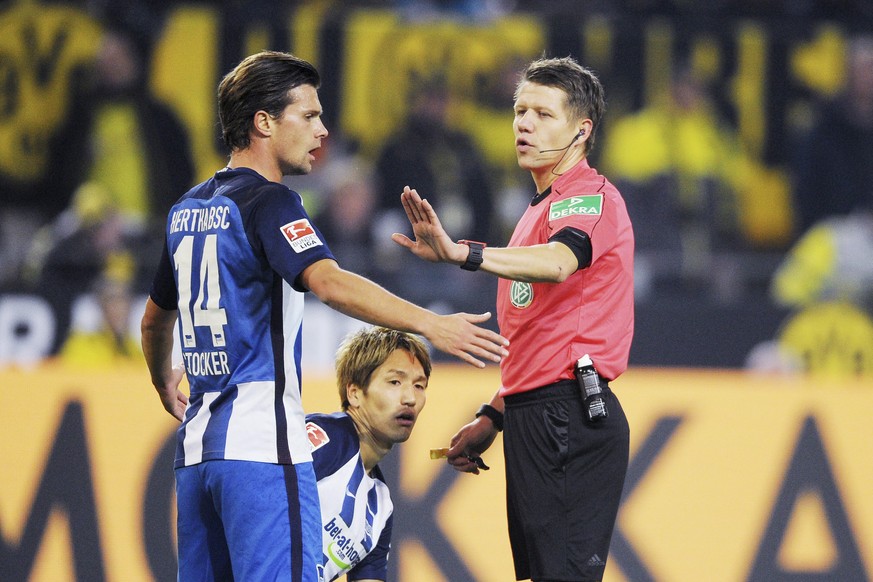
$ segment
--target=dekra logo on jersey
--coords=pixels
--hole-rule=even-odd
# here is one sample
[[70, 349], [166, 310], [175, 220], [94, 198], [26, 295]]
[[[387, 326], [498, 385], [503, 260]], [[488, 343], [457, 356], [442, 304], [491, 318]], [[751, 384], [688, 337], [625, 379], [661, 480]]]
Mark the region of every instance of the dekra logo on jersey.
[[577, 215], [600, 215], [602, 211], [602, 194], [597, 195], [575, 196], [552, 203], [549, 209], [549, 221]]
[[280, 231], [296, 253], [300, 253], [306, 250], [323, 244], [322, 243], [308, 219], [300, 219], [289, 223], [280, 227]]

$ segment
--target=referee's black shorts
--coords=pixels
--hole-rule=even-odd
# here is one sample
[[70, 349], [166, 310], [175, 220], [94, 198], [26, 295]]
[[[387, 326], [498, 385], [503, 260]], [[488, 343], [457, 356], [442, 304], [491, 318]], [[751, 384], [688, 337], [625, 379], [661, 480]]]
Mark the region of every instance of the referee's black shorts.
[[598, 581], [602, 579], [611, 537], [618, 511], [629, 457], [629, 427], [619, 401], [611, 390], [605, 389], [609, 417], [592, 424], [585, 418], [578, 386], [575, 381], [564, 381], [532, 391], [505, 397], [504, 446], [506, 470], [508, 527], [517, 580], [552, 581]]

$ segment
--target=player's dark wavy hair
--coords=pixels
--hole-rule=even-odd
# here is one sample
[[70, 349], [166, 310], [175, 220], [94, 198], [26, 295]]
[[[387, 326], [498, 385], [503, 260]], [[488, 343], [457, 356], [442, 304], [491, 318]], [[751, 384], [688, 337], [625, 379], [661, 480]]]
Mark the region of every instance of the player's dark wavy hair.
[[398, 349], [407, 351], [419, 361], [427, 378], [431, 375], [432, 364], [427, 347], [419, 337], [412, 334], [382, 327], [371, 327], [362, 329], [347, 336], [338, 349], [335, 362], [338, 391], [343, 411], [348, 409], [347, 387], [352, 384], [361, 387], [365, 393], [369, 385], [373, 372], [386, 361], [393, 352]]
[[571, 116], [578, 120], [591, 119], [593, 128], [586, 143], [586, 155], [593, 148], [597, 130], [606, 108], [605, 92], [596, 74], [591, 70], [582, 66], [571, 56], [560, 58], [542, 58], [531, 62], [523, 72], [516, 88], [515, 98], [517, 99], [519, 90], [524, 83], [529, 81], [540, 85], [557, 88], [563, 91], [567, 98], [567, 106]]
[[265, 111], [273, 118], [279, 117], [286, 106], [292, 102], [290, 90], [302, 85], [311, 85], [317, 89], [320, 85], [320, 76], [314, 66], [306, 61], [288, 53], [273, 51], [263, 51], [247, 57], [223, 78], [218, 87], [218, 105], [223, 141], [231, 151], [247, 148], [250, 144], [250, 133], [255, 113], [261, 110]]

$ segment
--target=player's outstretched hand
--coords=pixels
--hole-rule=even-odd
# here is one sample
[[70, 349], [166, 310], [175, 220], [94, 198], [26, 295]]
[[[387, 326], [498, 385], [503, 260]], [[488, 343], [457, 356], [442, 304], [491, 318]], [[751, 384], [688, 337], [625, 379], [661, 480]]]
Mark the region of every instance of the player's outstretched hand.
[[486, 367], [483, 358], [498, 364], [508, 353], [507, 347], [510, 342], [498, 333], [477, 325], [490, 319], [491, 314], [487, 312], [482, 314], [459, 313], [437, 316], [435, 326], [425, 335], [435, 348], [454, 356], [476, 367], [481, 368]]
[[481, 463], [477, 461], [482, 453], [488, 449], [496, 437], [497, 431], [486, 417], [479, 417], [461, 428], [451, 439], [451, 446], [447, 454], [447, 461], [456, 471], [479, 474]]
[[428, 201], [420, 197], [416, 190], [406, 186], [401, 196], [401, 202], [412, 227], [414, 240], [401, 233], [395, 233], [391, 236], [393, 241], [407, 249], [420, 258], [432, 262], [446, 262], [460, 265], [465, 262], [469, 249], [465, 246], [454, 242], [445, 231], [435, 211]]

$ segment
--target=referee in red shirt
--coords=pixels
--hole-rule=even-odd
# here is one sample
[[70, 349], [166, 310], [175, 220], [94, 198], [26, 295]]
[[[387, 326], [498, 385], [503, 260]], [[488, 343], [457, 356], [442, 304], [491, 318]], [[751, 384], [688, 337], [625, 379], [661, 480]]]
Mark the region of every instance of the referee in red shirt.
[[[492, 399], [453, 438], [448, 460], [458, 471], [478, 473], [477, 460], [503, 429], [509, 533], [517, 580], [558, 581], [601, 581], [628, 465], [629, 430], [624, 411], [608, 384], [627, 368], [634, 324], [633, 273], [634, 236], [625, 203], [617, 189], [587, 162], [605, 106], [604, 91], [597, 77], [570, 57], [536, 60], [526, 68], [516, 89], [513, 126], [519, 166], [530, 171], [537, 189], [506, 247], [497, 249], [475, 241], [454, 242], [443, 229], [433, 207], [408, 186], [400, 197], [413, 228], [415, 241], [396, 233], [392, 239], [426, 261], [454, 263], [469, 271], [481, 270], [499, 277], [497, 300], [499, 332], [510, 341], [509, 354], [501, 363], [501, 386]], [[575, 373], [579, 359], [590, 359], [598, 375], [589, 388], [602, 393], [588, 397]]]

